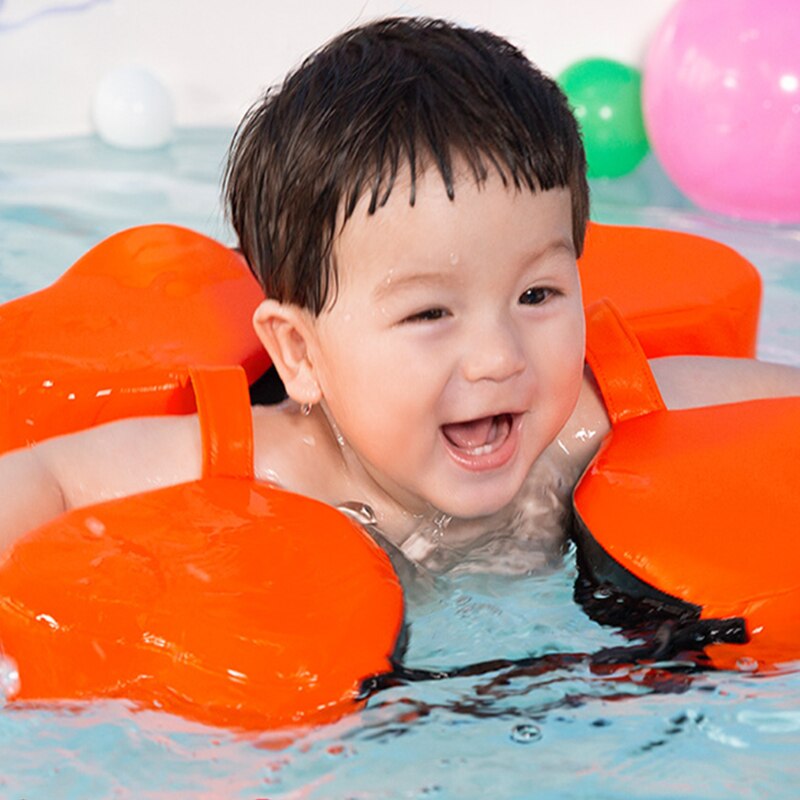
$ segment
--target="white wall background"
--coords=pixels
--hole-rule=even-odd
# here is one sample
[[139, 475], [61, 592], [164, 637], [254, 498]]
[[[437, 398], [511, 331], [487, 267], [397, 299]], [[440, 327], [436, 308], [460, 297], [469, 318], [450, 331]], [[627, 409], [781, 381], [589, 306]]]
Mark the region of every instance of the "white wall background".
[[553, 75], [578, 58], [601, 54], [641, 67], [649, 38], [676, 0], [421, 0], [412, 3], [395, 0], [308, 0], [304, 2], [261, 0], [0, 0], [0, 139], [45, 138], [91, 132], [90, 102], [100, 79], [112, 69], [127, 64], [142, 65], [159, 77], [174, 97], [177, 125], [234, 125], [263, 88], [278, 81], [298, 60], [336, 33], [359, 22], [387, 14], [421, 14], [447, 17], [466, 24], [488, 27], [522, 46], [533, 61]]

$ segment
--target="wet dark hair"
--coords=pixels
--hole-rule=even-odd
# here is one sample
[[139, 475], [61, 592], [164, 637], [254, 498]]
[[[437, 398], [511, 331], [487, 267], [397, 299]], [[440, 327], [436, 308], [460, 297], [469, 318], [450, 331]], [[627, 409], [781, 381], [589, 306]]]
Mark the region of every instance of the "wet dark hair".
[[577, 125], [559, 86], [530, 63], [521, 51], [497, 35], [433, 19], [392, 17], [342, 33], [305, 60], [279, 87], [274, 87], [248, 112], [237, 130], [229, 155], [225, 179], [229, 216], [250, 265], [269, 297], [304, 307], [316, 315], [335, 297], [336, 274], [331, 253], [337, 231], [352, 214], [359, 197], [370, 196], [369, 214], [386, 204], [399, 171], [408, 166], [411, 178], [409, 203], [415, 203], [416, 175], [435, 164], [451, 200], [454, 196], [453, 157], [463, 158], [478, 184], [494, 169], [506, 185], [537, 191], [566, 186], [571, 190], [574, 246], [581, 253], [588, 214], [588, 193], [585, 157]]

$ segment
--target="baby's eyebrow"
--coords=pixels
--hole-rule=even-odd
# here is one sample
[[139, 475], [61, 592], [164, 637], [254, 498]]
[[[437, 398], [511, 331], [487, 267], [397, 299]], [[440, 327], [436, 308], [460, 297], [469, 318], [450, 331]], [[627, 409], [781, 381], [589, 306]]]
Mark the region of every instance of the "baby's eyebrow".
[[575, 250], [574, 243], [571, 237], [560, 237], [548, 243], [544, 248], [543, 248], [533, 255], [531, 261], [537, 261], [547, 255], [560, 250], [564, 250], [575, 257]]
[[390, 275], [376, 286], [372, 293], [374, 300], [381, 300], [393, 293], [416, 288], [439, 288], [453, 284], [454, 276], [443, 272], [415, 272], [401, 275], [397, 277]]
[[[458, 280], [457, 272], [448, 271], [428, 271], [412, 272], [395, 276], [390, 274], [374, 288], [372, 295], [374, 300], [381, 300], [392, 294], [406, 290], [418, 288], [440, 288], [450, 286]], [[525, 264], [532, 264], [555, 252], [564, 250], [574, 257], [575, 250], [571, 237], [559, 237], [546, 244], [543, 248], [537, 250], [524, 258]]]

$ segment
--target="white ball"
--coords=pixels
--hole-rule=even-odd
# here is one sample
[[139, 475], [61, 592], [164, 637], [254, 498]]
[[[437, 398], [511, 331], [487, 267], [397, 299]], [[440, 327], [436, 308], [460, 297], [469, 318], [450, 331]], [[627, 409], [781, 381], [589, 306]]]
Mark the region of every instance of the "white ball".
[[117, 147], [131, 149], [144, 149], [161, 147], [171, 140], [173, 129], [173, 105], [171, 96], [162, 83], [150, 71], [134, 66], [124, 66], [111, 71], [101, 80], [94, 95], [92, 113], [96, 132], [107, 143]]

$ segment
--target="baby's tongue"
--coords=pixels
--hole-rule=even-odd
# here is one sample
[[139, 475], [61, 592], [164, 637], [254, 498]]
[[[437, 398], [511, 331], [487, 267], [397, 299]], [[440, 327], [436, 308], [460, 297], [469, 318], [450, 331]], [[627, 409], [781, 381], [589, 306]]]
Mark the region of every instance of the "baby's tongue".
[[456, 446], [463, 449], [473, 449], [487, 444], [496, 437], [497, 427], [495, 416], [489, 416], [480, 419], [459, 423], [446, 424], [442, 428], [444, 434], [449, 441]]

